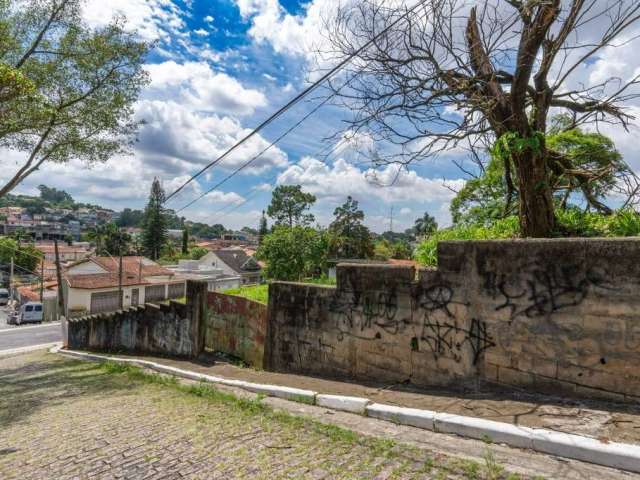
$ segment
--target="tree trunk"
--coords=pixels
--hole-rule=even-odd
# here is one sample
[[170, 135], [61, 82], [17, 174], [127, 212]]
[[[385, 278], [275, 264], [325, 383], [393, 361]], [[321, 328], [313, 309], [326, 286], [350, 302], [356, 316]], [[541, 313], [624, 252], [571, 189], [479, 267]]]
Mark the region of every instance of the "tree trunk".
[[552, 235], [555, 221], [552, 192], [549, 183], [549, 177], [547, 169], [547, 163], [543, 152], [525, 151], [515, 155], [514, 162], [517, 169], [519, 193], [519, 216], [522, 237], [546, 238]]

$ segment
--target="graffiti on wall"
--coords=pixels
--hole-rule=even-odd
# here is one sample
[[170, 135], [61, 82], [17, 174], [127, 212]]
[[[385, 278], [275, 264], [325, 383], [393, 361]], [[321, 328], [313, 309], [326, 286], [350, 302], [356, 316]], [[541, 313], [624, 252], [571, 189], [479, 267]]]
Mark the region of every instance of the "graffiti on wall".
[[473, 366], [477, 363], [480, 356], [484, 351], [496, 345], [488, 332], [486, 322], [473, 317], [469, 326], [462, 325], [455, 316], [453, 305], [468, 307], [468, 303], [454, 300], [454, 288], [446, 284], [435, 284], [418, 291], [417, 298], [417, 305], [423, 312], [420, 338], [412, 338], [412, 348], [419, 351], [423, 344], [431, 352], [436, 360], [442, 357], [450, 358], [457, 362], [461, 362], [470, 351]]
[[394, 288], [388, 291], [374, 292], [339, 292], [334, 296], [329, 305], [329, 311], [337, 316], [337, 326], [341, 339], [347, 336], [364, 339], [373, 339], [380, 338], [382, 330], [388, 334], [395, 335], [404, 331], [410, 320], [398, 317], [398, 297]]
[[602, 268], [591, 268], [584, 271], [579, 265], [563, 265], [541, 264], [537, 262], [532, 262], [524, 267], [521, 271], [510, 274], [499, 274], [495, 272], [485, 272], [484, 277], [484, 289], [495, 299], [499, 299], [500, 303], [495, 307], [495, 311], [508, 310], [510, 321], [522, 316], [529, 318], [548, 316], [560, 310], [580, 305], [585, 299], [593, 288], [613, 290], [612, 286], [607, 282], [606, 270]]

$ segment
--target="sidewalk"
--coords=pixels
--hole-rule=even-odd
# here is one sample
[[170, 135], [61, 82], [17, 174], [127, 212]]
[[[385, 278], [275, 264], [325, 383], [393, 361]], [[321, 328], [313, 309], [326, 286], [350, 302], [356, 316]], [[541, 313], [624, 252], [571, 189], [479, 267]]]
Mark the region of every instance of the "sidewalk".
[[592, 437], [605, 442], [609, 441], [640, 444], [640, 406], [625, 405], [600, 401], [570, 400], [497, 389], [480, 393], [453, 391], [441, 389], [419, 389], [406, 385], [369, 385], [330, 380], [300, 375], [276, 373], [240, 367], [220, 358], [211, 356], [194, 361], [171, 359], [151, 356], [137, 357], [138, 358], [185, 370], [231, 379], [311, 390], [326, 394], [364, 397], [374, 402], [435, 411], [480, 418], [523, 426], [546, 429]]

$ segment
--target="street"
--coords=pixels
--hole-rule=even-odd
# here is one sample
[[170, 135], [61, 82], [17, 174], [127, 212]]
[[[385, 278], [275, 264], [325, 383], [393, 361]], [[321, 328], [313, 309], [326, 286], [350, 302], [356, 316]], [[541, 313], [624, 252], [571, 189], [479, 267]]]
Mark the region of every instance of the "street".
[[32, 324], [19, 326], [7, 324], [7, 311], [6, 307], [0, 307], [0, 351], [55, 342], [61, 341], [61, 328], [59, 323]]

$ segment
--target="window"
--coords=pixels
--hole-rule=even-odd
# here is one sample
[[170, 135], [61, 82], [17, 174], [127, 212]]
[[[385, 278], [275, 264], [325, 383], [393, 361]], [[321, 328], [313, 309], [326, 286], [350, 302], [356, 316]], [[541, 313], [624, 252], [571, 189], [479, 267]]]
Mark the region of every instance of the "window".
[[42, 311], [42, 306], [40, 305], [36, 305], [35, 307], [35, 311], [38, 312]]
[[27, 312], [31, 312], [33, 311], [33, 307], [32, 305], [28, 305], [27, 307], [26, 305], [25, 311]]

